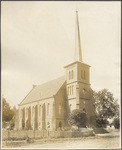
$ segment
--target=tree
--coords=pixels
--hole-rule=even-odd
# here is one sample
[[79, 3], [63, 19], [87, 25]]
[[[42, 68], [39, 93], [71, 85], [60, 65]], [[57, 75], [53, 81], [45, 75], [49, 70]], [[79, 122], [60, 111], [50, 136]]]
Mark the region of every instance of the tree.
[[87, 121], [87, 117], [85, 112], [80, 109], [76, 109], [74, 110], [69, 114], [68, 123], [72, 126], [77, 126], [78, 128], [82, 127], [86, 127]]
[[113, 122], [114, 127], [117, 129], [121, 128], [120, 127], [120, 118], [115, 118]]
[[9, 102], [8, 104], [6, 100], [2, 95], [2, 121], [8, 122], [9, 121], [13, 118], [14, 114], [14, 112], [11, 108], [9, 104]]
[[8, 125], [10, 129], [13, 129], [15, 126], [15, 120], [16, 110], [17, 110], [15, 106], [12, 108], [11, 108], [9, 104], [4, 97], [3, 95], [2, 98], [2, 124], [3, 128], [6, 128]]
[[108, 124], [108, 119], [114, 118], [118, 118], [119, 114], [119, 106], [116, 99], [114, 98], [112, 93], [107, 90], [109, 89], [104, 89], [98, 92], [94, 92], [93, 97], [94, 95], [95, 103], [95, 108], [96, 118], [96, 122], [98, 127], [103, 127]]

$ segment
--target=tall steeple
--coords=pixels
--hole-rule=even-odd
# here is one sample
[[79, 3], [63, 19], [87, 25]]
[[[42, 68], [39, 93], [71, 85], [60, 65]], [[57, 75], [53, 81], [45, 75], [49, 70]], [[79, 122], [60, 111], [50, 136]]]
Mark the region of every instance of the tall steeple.
[[75, 61], [79, 61], [82, 62], [82, 58], [81, 47], [80, 34], [79, 23], [78, 16], [78, 12], [76, 9], [76, 25], [75, 38]]

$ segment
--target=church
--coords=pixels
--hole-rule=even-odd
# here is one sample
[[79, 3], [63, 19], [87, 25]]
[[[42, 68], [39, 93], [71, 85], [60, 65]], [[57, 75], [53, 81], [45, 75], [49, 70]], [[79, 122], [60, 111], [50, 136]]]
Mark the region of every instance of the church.
[[76, 27], [75, 48], [75, 55], [74, 62], [65, 66], [64, 69], [66, 70], [66, 74], [63, 76], [54, 80], [48, 82], [41, 85], [33, 85], [33, 88], [21, 102], [18, 106], [19, 108], [19, 130], [24, 129], [29, 125], [29, 129], [38, 130], [56, 130], [59, 128], [63, 128], [63, 127], [67, 126], [67, 117], [70, 112], [75, 109], [81, 109], [87, 113], [88, 122], [93, 125], [95, 121], [95, 114], [94, 101], [92, 93], [92, 90], [90, 86], [90, 66], [83, 62], [82, 59], [81, 45], [80, 36], [79, 22], [78, 17], [78, 11], [76, 11]]

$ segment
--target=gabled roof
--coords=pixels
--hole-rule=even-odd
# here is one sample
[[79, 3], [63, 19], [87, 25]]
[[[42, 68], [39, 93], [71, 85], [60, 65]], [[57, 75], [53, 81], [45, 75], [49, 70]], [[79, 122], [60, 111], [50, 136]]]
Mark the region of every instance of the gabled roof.
[[65, 76], [62, 76], [62, 77], [55, 79], [40, 85], [35, 86], [28, 94], [19, 105], [21, 105], [34, 102], [39, 100], [48, 98], [54, 96], [65, 82], [66, 81]]

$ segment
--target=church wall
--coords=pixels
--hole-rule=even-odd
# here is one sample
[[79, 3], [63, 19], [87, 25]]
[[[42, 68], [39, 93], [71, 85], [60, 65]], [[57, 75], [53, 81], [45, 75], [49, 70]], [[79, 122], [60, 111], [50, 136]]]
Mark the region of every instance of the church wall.
[[69, 100], [69, 102], [70, 112], [75, 109], [76, 109], [76, 98], [74, 99]]
[[80, 108], [83, 109], [85, 108], [87, 115], [87, 116], [89, 120], [89, 122], [93, 122], [89, 119], [94, 116], [95, 116], [95, 114], [94, 101], [92, 95], [92, 91], [89, 84], [83, 84], [81, 83], [79, 84], [80, 88]]
[[78, 63], [77, 67], [78, 67], [77, 71], [78, 69], [78, 81], [80, 81], [84, 83], [88, 83], [89, 85], [90, 81], [89, 77], [90, 75], [89, 66], [82, 63]]
[[65, 118], [65, 112], [66, 114], [68, 109], [66, 105], [67, 104], [66, 100], [67, 102], [66, 89], [66, 82], [59, 90], [55, 96], [55, 129], [59, 128], [61, 124], [61, 127], [65, 126], [66, 121]]
[[[37, 125], [37, 129], [41, 130], [42, 128], [42, 124], [43, 126], [42, 122], [44, 122], [45, 126], [45, 129], [47, 129], [51, 130], [52, 129], [52, 125], [53, 109], [54, 97], [53, 97], [43, 100], [38, 101], [31, 103], [23, 105], [19, 105], [19, 129], [22, 129], [22, 109], [25, 108], [25, 125], [26, 127], [26, 122], [28, 118], [29, 114], [27, 114], [28, 107], [29, 108], [31, 108], [31, 124], [33, 130], [35, 127], [35, 117], [36, 117]], [[45, 114], [44, 116], [45, 118], [42, 117], [43, 112], [42, 109], [44, 105], [45, 107]], [[36, 110], [37, 107], [37, 112]], [[36, 116], [35, 115], [36, 112]]]

